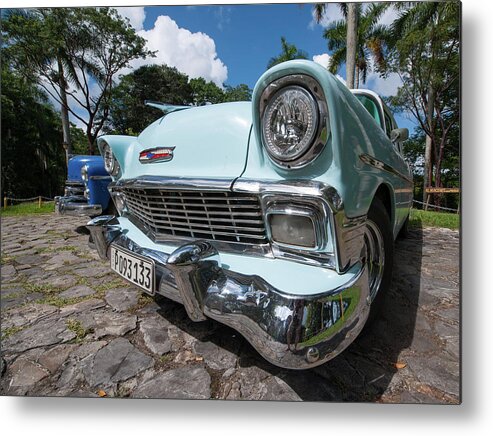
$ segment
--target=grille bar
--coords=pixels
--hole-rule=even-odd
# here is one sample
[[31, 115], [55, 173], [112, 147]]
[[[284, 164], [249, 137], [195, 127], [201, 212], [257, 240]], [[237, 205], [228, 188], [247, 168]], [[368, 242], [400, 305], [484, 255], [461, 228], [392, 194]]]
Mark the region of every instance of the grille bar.
[[166, 239], [170, 237], [195, 238], [252, 244], [260, 244], [267, 243], [265, 227], [258, 197], [246, 194], [227, 191], [221, 192], [175, 191], [156, 188], [145, 188], [123, 187], [129, 213], [149, 230], [153, 238], [157, 241]]

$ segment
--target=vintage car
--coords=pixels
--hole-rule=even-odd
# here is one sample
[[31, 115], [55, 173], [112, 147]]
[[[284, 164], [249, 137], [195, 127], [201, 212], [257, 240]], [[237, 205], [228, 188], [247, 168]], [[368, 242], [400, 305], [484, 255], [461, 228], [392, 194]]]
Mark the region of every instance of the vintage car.
[[370, 91], [352, 91], [317, 63], [298, 60], [280, 64], [263, 73], [254, 88], [252, 102], [238, 102], [195, 107], [160, 106], [166, 114], [146, 128], [138, 137], [102, 136], [97, 140], [107, 168], [113, 179], [109, 187], [118, 215], [97, 217], [87, 224], [100, 257], [109, 260], [111, 269], [149, 294], [160, 294], [183, 304], [193, 322], [210, 318], [231, 327], [245, 337], [265, 359], [278, 366], [295, 369], [310, 368], [330, 360], [349, 345], [378, 310], [391, 279], [394, 239], [406, 224], [412, 200], [412, 176], [402, 155], [401, 142], [408, 137], [407, 129], [398, 129], [389, 110], [378, 96]]
[[106, 170], [103, 159], [100, 155], [96, 156], [82, 155], [71, 156], [68, 162], [68, 175], [65, 185], [65, 189], [64, 196], [55, 197], [55, 211], [60, 214], [65, 215], [88, 216], [93, 217], [99, 215], [104, 212], [109, 213], [113, 211], [111, 198], [108, 189], [108, 185], [111, 181], [111, 177]]

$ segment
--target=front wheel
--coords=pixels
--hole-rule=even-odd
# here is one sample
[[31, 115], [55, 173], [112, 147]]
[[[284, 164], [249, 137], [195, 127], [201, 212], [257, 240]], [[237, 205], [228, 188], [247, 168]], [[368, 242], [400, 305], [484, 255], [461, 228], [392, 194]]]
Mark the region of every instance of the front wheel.
[[367, 216], [367, 222], [365, 234], [365, 253], [369, 276], [369, 295], [371, 303], [370, 312], [367, 325], [371, 324], [375, 320], [382, 308], [384, 299], [390, 285], [392, 273], [393, 259], [393, 236], [391, 223], [387, 211], [379, 198], [375, 198]]

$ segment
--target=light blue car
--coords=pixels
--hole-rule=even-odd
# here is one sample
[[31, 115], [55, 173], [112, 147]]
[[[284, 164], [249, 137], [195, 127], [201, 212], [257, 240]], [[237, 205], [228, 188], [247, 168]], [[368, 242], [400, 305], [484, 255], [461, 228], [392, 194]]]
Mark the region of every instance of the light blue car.
[[296, 60], [279, 64], [262, 75], [255, 86], [252, 102], [227, 103], [200, 107], [179, 107], [153, 103], [166, 113], [136, 137], [104, 136], [97, 141], [107, 169], [113, 180], [109, 187], [118, 215], [97, 217], [87, 224], [102, 259], [108, 259], [112, 270], [149, 294], [160, 294], [183, 304], [191, 320], [199, 322], [211, 318], [240, 332], [266, 360], [284, 368], [305, 369], [320, 365], [340, 353], [356, 338], [368, 320], [375, 316], [391, 280], [394, 240], [407, 223], [413, 195], [412, 175], [402, 155], [402, 142], [408, 137], [407, 129], [398, 129], [390, 112], [379, 96], [367, 90], [352, 91], [317, 63]]

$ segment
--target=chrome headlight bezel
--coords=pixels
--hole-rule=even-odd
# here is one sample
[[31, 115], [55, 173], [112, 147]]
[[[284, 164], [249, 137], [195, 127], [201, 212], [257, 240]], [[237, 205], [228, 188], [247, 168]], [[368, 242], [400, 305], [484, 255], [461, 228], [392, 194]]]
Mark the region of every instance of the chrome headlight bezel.
[[112, 176], [117, 176], [120, 170], [120, 166], [110, 147], [108, 143], [103, 142], [101, 146], [101, 152], [103, 159], [105, 170]]
[[87, 164], [85, 165], [83, 165], [81, 169], [81, 178], [85, 185], [88, 181], [88, 168]]
[[[260, 97], [259, 109], [260, 121], [260, 134], [262, 142], [267, 154], [272, 162], [278, 166], [287, 169], [295, 169], [304, 167], [310, 163], [319, 156], [326, 144], [329, 138], [330, 129], [327, 102], [322, 87], [319, 82], [312, 77], [304, 74], [295, 74], [293, 75], [285, 76], [273, 81], [263, 91]], [[271, 148], [269, 143], [268, 134], [266, 136], [266, 116], [268, 119], [270, 105], [284, 92], [291, 90], [299, 90], [304, 93], [308, 100], [313, 102], [314, 117], [313, 124], [313, 132], [309, 132], [307, 144], [302, 147], [298, 152], [286, 158], [282, 158]]]

